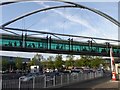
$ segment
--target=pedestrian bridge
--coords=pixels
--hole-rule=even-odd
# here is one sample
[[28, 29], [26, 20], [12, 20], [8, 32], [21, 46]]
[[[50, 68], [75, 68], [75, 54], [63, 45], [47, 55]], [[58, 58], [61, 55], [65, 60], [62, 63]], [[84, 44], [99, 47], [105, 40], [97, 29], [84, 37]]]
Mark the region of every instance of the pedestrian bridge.
[[[57, 2], [61, 2], [69, 5], [52, 6], [44, 8], [29, 12], [30, 13], [25, 14], [15, 18], [12, 20], [6, 22], [1, 25], [0, 24], [0, 29], [14, 34], [15, 35], [1, 34], [2, 38], [0, 40], [0, 47], [5, 51], [15, 51], [32, 52], [38, 52], [47, 53], [64, 54], [82, 55], [105, 56], [109, 56], [111, 46], [113, 49], [113, 53], [114, 57], [120, 57], [120, 46], [111, 45], [98, 43], [94, 43], [88, 42], [90, 43], [85, 42], [73, 41], [73, 39], [66, 40], [60, 39], [62, 40], [56, 39], [54, 39], [50, 37], [48, 38], [49, 37], [44, 38], [32, 37], [29, 36], [25, 37], [22, 35], [16, 34], [16, 32], [12, 32], [11, 30], [11, 28], [7, 28], [7, 26], [19, 20], [37, 13], [54, 9], [63, 8], [76, 8], [85, 9], [95, 13], [101, 16], [110, 21], [119, 27], [120, 27], [120, 22], [119, 22], [112, 17], [100, 11], [93, 8], [90, 8], [83, 5], [79, 4], [75, 2], [64, 1], [64, 0], [61, 1], [51, 0]], [[15, 0], [12, 2], [8, 2], [0, 3], [0, 6], [6, 5], [14, 3], [18, 3], [21, 1]], [[67, 35], [51, 33], [44, 33], [42, 34], [56, 35], [67, 36], [71, 37], [69, 36], [75, 37], [72, 35]], [[13, 29], [12, 30], [21, 31], [25, 31], [25, 33], [29, 33], [27, 32], [31, 30], [27, 30]], [[89, 37], [89, 39], [93, 39], [92, 37]], [[35, 31], [33, 29], [31, 32], [33, 32]], [[120, 42], [120, 41], [116, 40], [113, 40], [119, 42]], [[33, 1], [31, 0], [25, 0], [28, 1]], [[99, 38], [94, 38], [94, 39], [98, 39]], [[46, 0], [44, 1], [48, 1], [50, 0]], [[35, 33], [39, 32], [37, 31], [35, 32]], [[101, 40], [100, 38], [99, 40]], [[103, 40], [105, 40], [104, 38]]]
[[[0, 45], [2, 49], [2, 50], [7, 51], [15, 51], [32, 52], [36, 52], [49, 53], [62, 54], [66, 54], [81, 55], [85, 55], [102, 56], [109, 56], [110, 51], [110, 47], [105, 44], [92, 43], [92, 44], [86, 42], [85, 44], [85, 42], [81, 42], [70, 40], [64, 40], [54, 39], [50, 37], [48, 38], [47, 36], [46, 38], [34, 37], [32, 36], [31, 38], [30, 36], [28, 37], [19, 36], [15, 35], [5, 34], [1, 34], [2, 38], [0, 38]], [[113, 55], [116, 57], [120, 57], [120, 46], [111, 45], [113, 49]]]

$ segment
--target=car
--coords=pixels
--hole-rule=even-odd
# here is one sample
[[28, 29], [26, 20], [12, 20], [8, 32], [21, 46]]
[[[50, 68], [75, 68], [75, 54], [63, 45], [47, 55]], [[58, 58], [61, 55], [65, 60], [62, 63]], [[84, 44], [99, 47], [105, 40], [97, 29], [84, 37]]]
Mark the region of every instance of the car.
[[90, 73], [92, 71], [89, 69], [85, 68], [83, 71], [83, 73]]
[[10, 72], [7, 70], [3, 71], [0, 71], [0, 73], [5, 74]]
[[64, 74], [70, 74], [71, 72], [71, 70], [65, 70], [61, 72]]
[[53, 80], [54, 76], [53, 72], [47, 72], [45, 73], [46, 79], [46, 81], [50, 81]]
[[50, 81], [54, 80], [54, 77], [52, 76], [46, 76], [46, 81]]
[[20, 79], [22, 81], [28, 81], [34, 78], [34, 75], [33, 74], [29, 74], [25, 76], [21, 76]]
[[21, 76], [19, 79], [22, 81], [27, 81], [31, 80], [35, 77], [37, 77], [43, 74], [41, 73], [29, 73], [29, 74], [25, 76]]
[[83, 73], [83, 69], [81, 68], [75, 68], [71, 70], [71, 74], [72, 72], [77, 73]]

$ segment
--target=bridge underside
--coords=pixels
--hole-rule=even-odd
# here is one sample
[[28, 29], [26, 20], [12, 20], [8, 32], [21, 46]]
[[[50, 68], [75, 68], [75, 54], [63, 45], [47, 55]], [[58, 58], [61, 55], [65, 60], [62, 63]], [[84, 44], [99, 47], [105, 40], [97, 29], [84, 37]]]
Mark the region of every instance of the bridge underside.
[[[43, 53], [47, 53], [60, 54], [66, 54], [79, 55], [84, 55], [97, 56], [106, 56], [110, 57], [109, 53], [105, 52], [99, 53], [94, 52], [90, 51], [92, 52], [86, 51], [76, 51], [78, 52], [74, 51], [69, 51], [61, 50], [57, 50], [43, 49], [37, 49], [29, 48], [25, 48], [11, 47], [3, 47], [5, 46], [1, 47], [3, 51], [12, 51], [25, 52], [34, 52]], [[114, 54], [114, 57], [120, 57], [120, 54]]]

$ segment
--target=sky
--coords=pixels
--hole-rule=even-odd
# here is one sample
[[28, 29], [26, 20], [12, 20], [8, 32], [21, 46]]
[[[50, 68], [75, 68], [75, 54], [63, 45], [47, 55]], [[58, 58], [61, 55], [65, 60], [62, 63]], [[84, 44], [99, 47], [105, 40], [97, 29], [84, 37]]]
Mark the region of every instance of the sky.
[[[102, 17], [90, 11], [76, 8], [64, 8], [60, 9], [56, 9], [42, 12], [32, 15], [8, 25], [8, 27], [12, 27], [26, 29], [32, 29], [36, 30], [52, 32], [59, 33], [70, 34], [82, 36], [96, 37], [110, 39], [118, 39], [118, 27], [109, 21]], [[0, 17], [2, 20], [2, 22], [0, 22], [0, 26], [1, 25], [15, 18], [31, 11], [36, 10], [42, 8], [59, 5], [65, 5], [65, 4], [58, 2], [44, 2], [40, 1], [42, 2], [22, 2], [5, 6], [1, 7], [0, 5], [0, 10], [2, 11], [0, 15]], [[118, 18], [118, 0], [112, 1], [114, 0], [109, 1], [109, 3], [107, 0], [103, 2], [104, 1], [99, 2], [94, 0], [91, 2], [90, 0], [86, 0], [86, 2], [82, 0], [81, 1], [80, 3], [80, 0], [70, 0], [76, 2], [79, 4], [84, 5], [91, 8], [94, 8], [103, 12], [109, 15], [117, 20]], [[32, 58], [36, 53], [15, 52], [0, 51], [0, 55], [19, 56], [23, 57], [27, 57]], [[56, 54], [44, 54], [42, 53], [43, 56], [47, 57], [50, 55], [56, 56], [54, 55]], [[79, 40], [83, 41], [83, 39], [79, 38], [74, 38], [74, 40]], [[8, 33], [1, 30], [0, 31], [0, 32], [4, 33]], [[61, 38], [65, 39], [67, 38], [63, 37]], [[96, 41], [101, 43], [103, 43], [100, 41]], [[84, 40], [85, 42], [88, 40]], [[44, 37], [46, 36], [41, 36]]]

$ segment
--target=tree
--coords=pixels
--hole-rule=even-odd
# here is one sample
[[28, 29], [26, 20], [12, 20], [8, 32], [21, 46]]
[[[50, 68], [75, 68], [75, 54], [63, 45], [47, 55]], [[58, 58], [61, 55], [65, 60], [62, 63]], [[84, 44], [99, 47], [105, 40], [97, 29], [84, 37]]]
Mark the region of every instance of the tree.
[[[85, 56], [81, 56], [80, 60], [84, 63], [83, 64], [82, 66], [88, 66], [88, 58]], [[79, 61], [79, 63], [80, 63], [80, 62]]]
[[104, 62], [103, 59], [99, 57], [95, 57], [93, 61], [92, 60], [92, 64], [93, 68], [99, 68], [100, 64], [103, 64], [104, 66]]
[[15, 70], [17, 68], [15, 62], [13, 61], [9, 61], [8, 68], [9, 66], [9, 70]]
[[84, 60], [79, 59], [75, 61], [75, 65], [76, 67], [80, 67], [84, 66]]
[[73, 61], [74, 56], [72, 55], [67, 55], [66, 57], [67, 59], [65, 63], [66, 68], [67, 67], [72, 66], [74, 66], [74, 59]]
[[63, 64], [62, 57], [62, 55], [58, 55], [60, 54], [56, 55], [55, 60], [54, 64], [55, 62], [55, 68], [61, 69]]
[[38, 54], [34, 55], [34, 56], [30, 62], [29, 62], [28, 66], [37, 65], [41, 66], [39, 65], [41, 65], [41, 61], [43, 58], [44, 57], [40, 54]]
[[22, 61], [22, 59], [20, 57], [16, 57], [15, 64], [16, 68], [20, 70], [21, 68], [22, 70], [22, 64], [23, 66]]
[[[103, 64], [104, 66], [104, 62], [102, 58], [100, 57], [86, 56], [81, 56], [81, 59], [79, 60], [83, 61], [83, 66], [89, 67], [92, 68], [98, 68], [100, 64]], [[78, 64], [80, 63], [79, 61]]]
[[53, 61], [54, 57], [53, 56], [49, 56], [47, 59], [47, 67], [53, 69], [54, 69], [55, 65], [54, 67], [54, 62]]
[[39, 65], [38, 61], [34, 58], [31, 59], [33, 60], [29, 60], [31, 61], [28, 63], [28, 67], [32, 66], [33, 65]]
[[27, 63], [25, 61], [23, 64], [23, 70], [26, 70], [27, 68]]
[[35, 54], [33, 58], [38, 60], [39, 62], [44, 59], [43, 58], [42, 54], [38, 54], [37, 52], [36, 56]]
[[79, 59], [83, 62], [83, 66], [88, 67], [92, 67], [91, 61], [92, 63], [93, 57], [91, 56], [81, 56], [81, 59]]
[[39, 66], [39, 70], [42, 71], [43, 67], [42, 63], [40, 62], [44, 59], [43, 56], [41, 54], [38, 54], [34, 55], [34, 57], [32, 59], [27, 65], [29, 68], [30, 70], [30, 66], [36, 65]]
[[8, 60], [4, 59], [2, 59], [2, 70], [4, 71], [8, 69], [9, 68], [8, 65], [9, 64]]
[[48, 66], [48, 61], [47, 60], [45, 61], [41, 61], [42, 67], [44, 68], [48, 68], [47, 64]]

